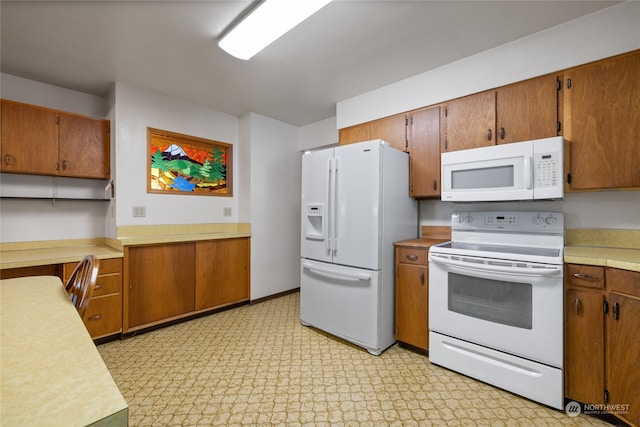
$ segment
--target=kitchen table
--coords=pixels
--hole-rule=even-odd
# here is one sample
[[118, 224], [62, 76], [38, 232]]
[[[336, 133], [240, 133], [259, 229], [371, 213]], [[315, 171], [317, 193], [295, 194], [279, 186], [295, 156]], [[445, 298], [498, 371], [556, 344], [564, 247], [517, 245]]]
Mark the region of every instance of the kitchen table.
[[0, 424], [4, 426], [128, 426], [128, 406], [101, 357], [75, 308], [69, 299], [59, 278], [52, 275], [0, 280], [1, 338], [0, 345], [1, 391]]

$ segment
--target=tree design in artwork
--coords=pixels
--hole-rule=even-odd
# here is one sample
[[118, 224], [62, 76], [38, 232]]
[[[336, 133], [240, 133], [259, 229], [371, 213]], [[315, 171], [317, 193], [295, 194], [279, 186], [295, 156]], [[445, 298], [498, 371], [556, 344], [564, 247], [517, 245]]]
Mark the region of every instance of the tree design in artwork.
[[150, 168], [150, 190], [181, 192], [200, 194], [230, 194], [228, 183], [228, 148], [221, 145], [198, 143], [179, 143], [172, 139], [171, 144], [160, 138], [154, 138], [152, 133], [150, 144], [150, 153], [151, 157]]

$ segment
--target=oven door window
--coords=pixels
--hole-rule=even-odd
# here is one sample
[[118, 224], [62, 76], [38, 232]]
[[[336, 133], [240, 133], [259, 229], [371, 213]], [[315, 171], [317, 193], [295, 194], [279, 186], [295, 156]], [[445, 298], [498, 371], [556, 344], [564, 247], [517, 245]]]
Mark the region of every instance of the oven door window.
[[532, 329], [532, 285], [528, 283], [501, 281], [463, 275], [455, 273], [448, 273], [448, 307], [449, 311], [492, 322], [525, 329]]

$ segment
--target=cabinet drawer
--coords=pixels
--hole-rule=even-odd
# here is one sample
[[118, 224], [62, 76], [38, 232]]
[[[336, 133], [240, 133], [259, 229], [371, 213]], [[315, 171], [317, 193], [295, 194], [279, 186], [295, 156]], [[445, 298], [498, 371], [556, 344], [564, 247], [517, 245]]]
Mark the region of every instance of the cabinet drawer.
[[610, 290], [627, 294], [638, 297], [640, 297], [640, 272], [637, 272], [612, 268], [608, 268], [606, 272], [607, 278], [607, 284]]
[[96, 284], [93, 295], [95, 297], [111, 294], [117, 294], [121, 293], [122, 282], [122, 278], [121, 274], [117, 273], [113, 273], [111, 274], [101, 274], [97, 276]]
[[121, 273], [122, 269], [122, 258], [113, 258], [109, 259], [100, 259], [99, 273], [100, 275], [110, 273]]
[[396, 250], [396, 261], [400, 263], [414, 264], [423, 265], [428, 265], [428, 250], [423, 248], [398, 247]]
[[122, 301], [120, 293], [101, 297], [93, 297], [90, 301], [87, 310], [83, 319], [84, 323], [92, 338], [96, 338], [114, 334], [121, 332], [122, 328]]
[[568, 264], [565, 272], [566, 276], [567, 284], [571, 286], [578, 286], [596, 288], [604, 288], [604, 267], [598, 266]]

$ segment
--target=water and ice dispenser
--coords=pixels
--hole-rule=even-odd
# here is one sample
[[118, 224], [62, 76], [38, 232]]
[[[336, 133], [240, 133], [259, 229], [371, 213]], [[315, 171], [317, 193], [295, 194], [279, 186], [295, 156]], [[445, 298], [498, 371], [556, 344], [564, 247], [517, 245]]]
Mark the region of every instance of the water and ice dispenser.
[[305, 235], [307, 239], [324, 240], [325, 236], [325, 207], [324, 203], [308, 203], [305, 207], [306, 214], [305, 229]]

